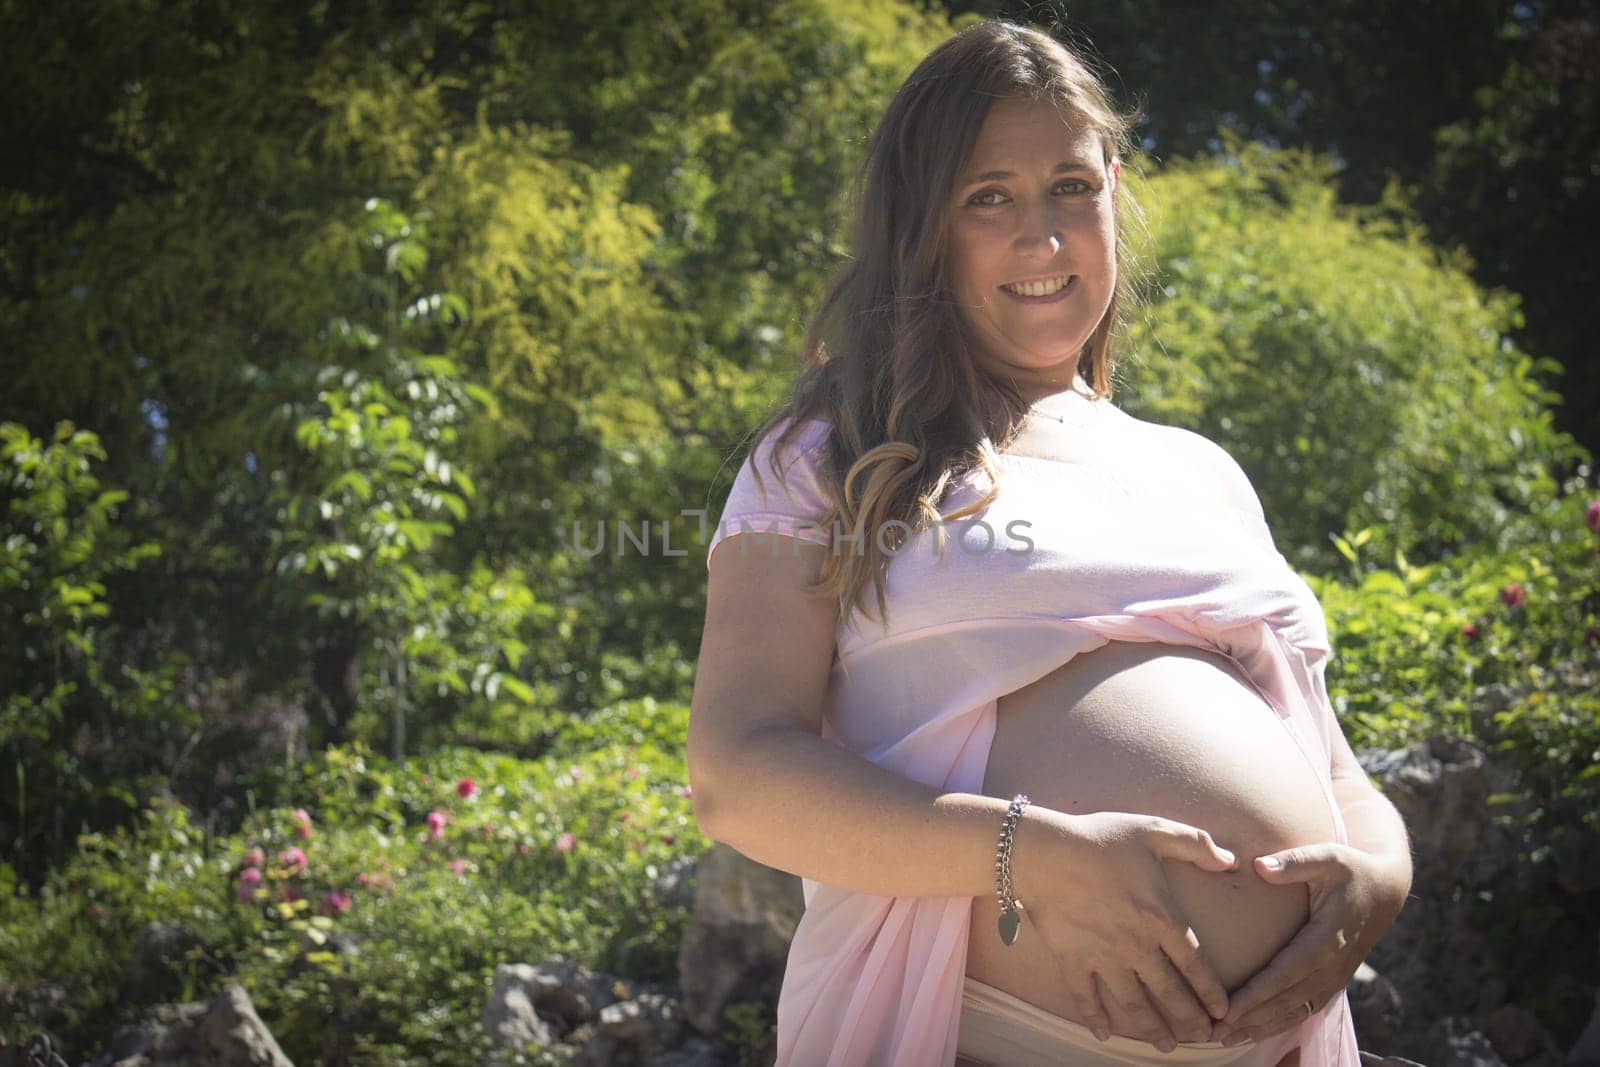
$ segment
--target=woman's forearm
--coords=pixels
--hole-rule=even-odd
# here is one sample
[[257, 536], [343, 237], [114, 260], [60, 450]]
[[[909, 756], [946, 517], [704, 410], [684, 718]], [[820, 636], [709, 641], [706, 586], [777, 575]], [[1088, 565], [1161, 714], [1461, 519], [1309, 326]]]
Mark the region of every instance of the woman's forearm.
[[1363, 776], [1333, 779], [1333, 791], [1345, 823], [1349, 846], [1383, 859], [1394, 879], [1401, 895], [1409, 893], [1412, 877], [1412, 853], [1408, 834], [1403, 819], [1390, 801]]

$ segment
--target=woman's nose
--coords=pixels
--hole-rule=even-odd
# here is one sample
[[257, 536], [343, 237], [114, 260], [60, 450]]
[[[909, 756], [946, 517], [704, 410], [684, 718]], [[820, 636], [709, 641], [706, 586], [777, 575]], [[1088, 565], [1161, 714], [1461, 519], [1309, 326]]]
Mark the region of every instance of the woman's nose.
[[1026, 207], [1023, 211], [1016, 243], [1019, 252], [1031, 252], [1040, 254], [1047, 258], [1055, 255], [1062, 245], [1060, 221], [1052, 210], [1052, 205]]
[[1062, 244], [1059, 231], [1052, 226], [1027, 228], [1017, 238], [1017, 247], [1020, 252], [1037, 254], [1044, 258], [1053, 257], [1059, 250]]

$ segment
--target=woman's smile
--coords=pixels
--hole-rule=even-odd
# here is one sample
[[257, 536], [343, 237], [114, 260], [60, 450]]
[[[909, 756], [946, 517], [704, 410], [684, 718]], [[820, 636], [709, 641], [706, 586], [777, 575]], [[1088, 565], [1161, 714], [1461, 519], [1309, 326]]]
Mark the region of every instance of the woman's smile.
[[1024, 304], [1050, 304], [1060, 302], [1076, 291], [1078, 286], [1078, 276], [1073, 275], [1068, 278], [1067, 282], [1054, 292], [1047, 295], [1031, 295], [1014, 291], [1004, 286], [999, 287], [1000, 291], [1013, 301]]

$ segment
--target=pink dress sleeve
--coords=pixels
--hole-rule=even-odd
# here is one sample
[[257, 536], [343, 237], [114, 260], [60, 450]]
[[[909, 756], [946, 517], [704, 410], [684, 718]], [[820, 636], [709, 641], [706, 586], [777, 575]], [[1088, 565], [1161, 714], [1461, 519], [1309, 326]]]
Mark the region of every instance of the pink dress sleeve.
[[[707, 568], [719, 543], [736, 539], [735, 547], [741, 551], [776, 552], [780, 550], [793, 551], [793, 546], [784, 547], [778, 537], [794, 538], [821, 544], [831, 544], [828, 527], [823, 524], [832, 507], [818, 480], [817, 466], [827, 441], [829, 423], [820, 419], [810, 419], [779, 454], [779, 466], [785, 476], [781, 481], [773, 474], [772, 461], [776, 438], [790, 423], [785, 418], [758, 442], [741, 465], [710, 540], [706, 558]], [[761, 481], [758, 486], [753, 467], [759, 465]]]

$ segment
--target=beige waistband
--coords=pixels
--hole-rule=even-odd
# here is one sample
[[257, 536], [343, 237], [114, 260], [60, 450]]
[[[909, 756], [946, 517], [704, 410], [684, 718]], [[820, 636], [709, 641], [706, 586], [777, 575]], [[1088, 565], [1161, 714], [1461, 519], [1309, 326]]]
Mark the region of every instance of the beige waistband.
[[[1100, 1067], [1111, 1064], [1174, 1065], [1254, 1067], [1257, 1063], [1275, 1064], [1286, 1049], [1267, 1049], [1254, 1042], [1230, 1048], [1218, 1042], [1181, 1042], [1171, 1053], [1163, 1053], [1148, 1042], [1116, 1035], [1101, 1043], [1087, 1026], [1045, 1011], [1006, 992], [966, 976], [958, 1032], [958, 1056], [979, 1061], [992, 1067], [1034, 1067], [1043, 1063], [1068, 1067]], [[1275, 1038], [1268, 1045], [1284, 1044]]]

